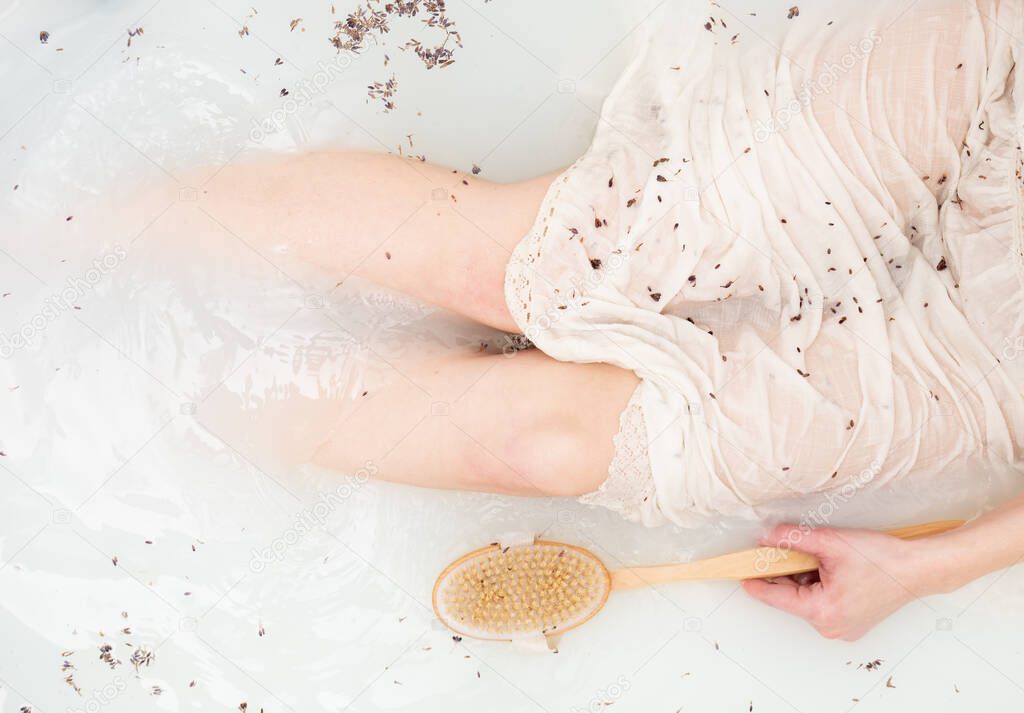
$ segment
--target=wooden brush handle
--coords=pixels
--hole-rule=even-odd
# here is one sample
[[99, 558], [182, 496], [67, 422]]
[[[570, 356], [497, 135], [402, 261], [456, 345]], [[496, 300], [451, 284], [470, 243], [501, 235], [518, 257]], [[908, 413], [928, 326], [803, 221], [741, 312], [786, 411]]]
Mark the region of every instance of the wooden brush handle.
[[[817, 558], [809, 554], [793, 550], [774, 547], [761, 547], [692, 562], [668, 565], [627, 568], [611, 572], [613, 590], [629, 589], [685, 580], [713, 580], [722, 579], [737, 580], [774, 577], [814, 571], [820, 566]], [[915, 539], [949, 531], [964, 524], [964, 520], [946, 520], [916, 525], [890, 530], [885, 533], [906, 540]]]

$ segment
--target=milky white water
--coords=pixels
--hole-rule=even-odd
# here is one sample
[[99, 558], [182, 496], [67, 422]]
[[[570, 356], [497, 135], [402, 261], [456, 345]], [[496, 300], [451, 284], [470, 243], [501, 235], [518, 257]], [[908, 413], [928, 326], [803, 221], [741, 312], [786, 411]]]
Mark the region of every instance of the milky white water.
[[[161, 229], [161, 220], [191, 207], [199, 185], [225, 163], [325, 147], [413, 153], [499, 181], [529, 177], [567, 164], [586, 148], [602, 97], [628, 58], [630, 31], [659, 3], [604, 0], [453, 0], [448, 5], [466, 44], [452, 67], [428, 72], [395, 47], [340, 58], [326, 40], [332, 24], [329, 2], [25, 1], [0, 4], [0, 457], [0, 711], [204, 710], [293, 711], [591, 711], [758, 710], [839, 711], [857, 708], [955, 710], [1024, 702], [1024, 576], [1019, 570], [986, 578], [957, 593], [915, 602], [856, 645], [822, 641], [804, 624], [752, 602], [731, 583], [688, 584], [615, 595], [601, 615], [563, 640], [556, 655], [454, 639], [434, 621], [428, 601], [433, 577], [455, 556], [512, 532], [535, 532], [592, 548], [612, 566], [680, 560], [748, 545], [759, 525], [719, 521], [697, 530], [646, 530], [572, 502], [433, 492], [310, 468], [302, 462], [354, 395], [395, 377], [402, 364], [451, 350], [501, 352], [508, 343], [499, 335], [354, 279], [333, 290], [280, 256], [259, 253], [211, 220], [185, 235]], [[1013, 487], [1013, 474], [967, 472], [856, 497], [780, 505], [768, 518], [819, 516], [839, 524], [891, 525], [972, 513]], [[790, 4], [723, 2], [721, 10], [748, 42], [771, 41]], [[380, 78], [383, 51], [389, 52], [401, 84], [395, 113], [366, 101], [366, 84]], [[145, 28], [127, 47], [127, 28]]]

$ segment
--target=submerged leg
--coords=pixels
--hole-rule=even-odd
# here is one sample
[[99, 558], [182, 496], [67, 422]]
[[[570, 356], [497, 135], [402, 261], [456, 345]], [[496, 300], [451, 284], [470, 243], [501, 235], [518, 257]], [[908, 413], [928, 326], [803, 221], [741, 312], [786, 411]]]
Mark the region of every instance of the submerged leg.
[[276, 246], [330, 273], [337, 282], [355, 274], [508, 332], [517, 330], [505, 306], [503, 287], [505, 267], [513, 248], [530, 229], [553, 175], [508, 185], [497, 184], [453, 170], [393, 156], [355, 153], [317, 153], [271, 162], [227, 165], [208, 183], [201, 198], [201, 208], [263, 253]]
[[614, 453], [612, 440], [619, 427], [618, 418], [639, 381], [632, 373], [610, 365], [562, 363], [532, 349], [509, 357], [499, 355], [450, 357], [412, 371], [376, 393], [367, 394], [336, 426], [331, 436], [313, 458], [320, 465], [350, 473], [371, 464], [377, 478], [431, 488], [458, 489], [531, 496], [574, 496], [596, 490], [604, 480]]

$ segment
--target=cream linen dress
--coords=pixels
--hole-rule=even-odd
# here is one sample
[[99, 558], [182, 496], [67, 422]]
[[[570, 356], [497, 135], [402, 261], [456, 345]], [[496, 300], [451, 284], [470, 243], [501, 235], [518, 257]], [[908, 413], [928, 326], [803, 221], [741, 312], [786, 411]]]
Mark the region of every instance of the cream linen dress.
[[756, 516], [759, 505], [796, 495], [879, 484], [918, 470], [936, 474], [966, 458], [1001, 464], [1018, 460], [1024, 434], [1024, 300], [1021, 231], [1023, 113], [1014, 100], [1024, 73], [1014, 71], [1024, 35], [1021, 0], [927, 0], [868, 4], [857, 19], [832, 19], [821, 9], [804, 7], [789, 23], [781, 47], [764, 40], [712, 4], [670, 0], [654, 32], [607, 98], [591, 149], [553, 183], [533, 229], [516, 248], [506, 275], [506, 300], [520, 328], [541, 350], [561, 361], [611, 363], [635, 372], [642, 380], [621, 418], [615, 460], [601, 489], [582, 498], [648, 524], [690, 524], [718, 514]]

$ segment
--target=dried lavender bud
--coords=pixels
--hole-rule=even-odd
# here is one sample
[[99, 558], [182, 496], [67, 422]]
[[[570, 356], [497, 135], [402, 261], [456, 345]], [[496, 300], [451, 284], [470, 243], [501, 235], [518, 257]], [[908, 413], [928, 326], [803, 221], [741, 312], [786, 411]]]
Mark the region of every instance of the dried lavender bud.
[[[394, 0], [379, 7], [376, 0], [369, 0], [360, 5], [344, 19], [335, 22], [335, 35], [328, 39], [338, 51], [361, 52], [371, 40], [375, 43], [391, 32], [390, 20], [394, 18], [419, 19], [423, 26], [441, 33], [440, 43], [430, 46], [415, 38], [408, 39], [400, 48], [414, 52], [427, 69], [450, 66], [454, 61], [454, 50], [462, 47], [461, 36], [454, 23], [447, 15], [445, 0]], [[386, 97], [381, 89], [388, 83], [375, 82], [370, 88], [369, 98], [383, 101], [386, 111], [394, 110], [393, 92]], [[390, 65], [390, 57], [385, 55], [385, 66]]]

